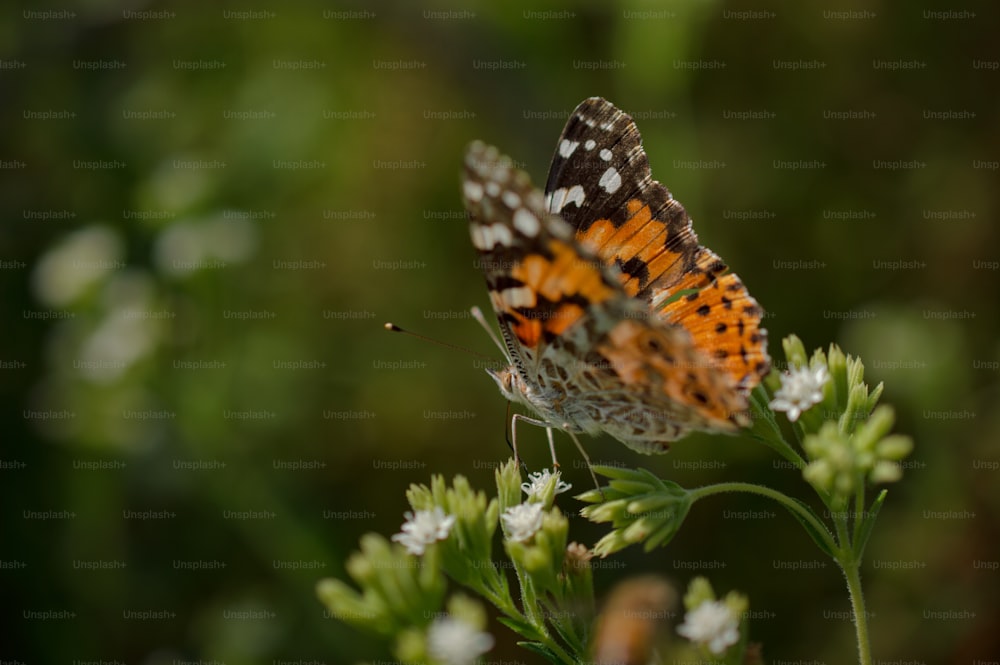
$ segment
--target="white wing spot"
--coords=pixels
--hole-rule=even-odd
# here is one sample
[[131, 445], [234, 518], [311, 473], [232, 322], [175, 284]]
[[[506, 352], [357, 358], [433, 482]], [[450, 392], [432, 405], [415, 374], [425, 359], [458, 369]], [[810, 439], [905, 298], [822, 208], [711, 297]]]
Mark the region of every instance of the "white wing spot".
[[550, 212], [557, 213], [571, 203], [575, 203], [579, 208], [585, 199], [585, 193], [583, 187], [578, 184], [568, 189], [564, 188], [557, 189], [550, 194], [547, 208]]
[[491, 181], [486, 183], [486, 192], [489, 196], [494, 197], [498, 196], [500, 192], [500, 187], [495, 181]]
[[470, 230], [473, 245], [478, 249], [483, 250], [487, 250], [493, 248], [492, 235], [488, 232], [488, 227], [478, 226], [472, 226]]
[[513, 218], [513, 223], [515, 228], [527, 236], [532, 237], [536, 236], [540, 229], [540, 223], [537, 217], [526, 209], [520, 208], [515, 211]]
[[513, 244], [513, 235], [509, 227], [499, 223], [487, 226], [483, 225], [474, 225], [470, 227], [470, 233], [473, 245], [478, 249], [483, 250], [491, 250], [498, 244], [508, 247]]
[[599, 154], [600, 158], [604, 161], [610, 161], [613, 155], [611, 151], [607, 149], [602, 149]]
[[565, 138], [560, 144], [559, 149], [559, 153], [561, 157], [566, 158], [570, 157], [575, 150], [579, 146], [579, 142], [571, 141]]
[[534, 307], [536, 303], [535, 291], [526, 286], [506, 288], [500, 292], [500, 298], [510, 307]]
[[463, 191], [466, 198], [471, 201], [476, 202], [481, 201], [483, 193], [483, 188], [481, 184], [477, 182], [469, 180], [465, 180], [463, 183]]
[[517, 208], [520, 206], [521, 201], [520, 197], [517, 193], [510, 190], [508, 190], [502, 193], [502, 199], [505, 205], [512, 209]]
[[614, 167], [609, 167], [602, 175], [598, 184], [610, 194], [615, 192], [620, 188], [622, 180], [620, 175]]
[[581, 207], [585, 199], [585, 191], [581, 185], [574, 185], [567, 193], [565, 205], [569, 203], [575, 203], [578, 208]]
[[509, 247], [513, 245], [513, 235], [509, 227], [501, 223], [496, 223], [491, 226], [494, 241], [494, 245], [500, 244], [506, 247]]
[[558, 213], [565, 204], [566, 195], [567, 191], [566, 188], [559, 188], [546, 195], [546, 208], [549, 212]]
[[593, 150], [596, 145], [595, 141], [591, 139], [589, 139], [584, 143], [585, 150], [589, 151]]

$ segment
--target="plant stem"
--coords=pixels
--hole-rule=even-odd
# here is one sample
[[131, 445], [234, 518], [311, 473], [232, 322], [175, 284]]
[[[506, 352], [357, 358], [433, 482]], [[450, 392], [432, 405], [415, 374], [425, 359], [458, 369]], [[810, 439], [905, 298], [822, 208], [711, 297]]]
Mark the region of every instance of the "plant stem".
[[[868, 631], [867, 616], [860, 576], [860, 560], [854, 551], [848, 525], [850, 508], [847, 501], [836, 502], [838, 510], [832, 512], [837, 536], [840, 546], [834, 559], [845, 576], [854, 619], [860, 665], [868, 665], [872, 664], [870, 641]], [[863, 503], [863, 489], [860, 498]]]
[[768, 394], [765, 388], [761, 384], [751, 393], [750, 406], [752, 415], [755, 421], [752, 429], [748, 431], [748, 435], [771, 448], [799, 469], [805, 468], [805, 461], [784, 438], [771, 410], [768, 405]]
[[544, 613], [540, 612], [539, 601], [537, 594], [531, 580], [521, 566], [515, 562], [514, 567], [521, 594], [523, 617], [538, 632], [538, 640], [549, 649], [564, 663], [571, 665], [577, 661], [559, 645], [551, 635], [545, 623]]
[[841, 550], [844, 558], [836, 560], [846, 579], [853, 613], [858, 647], [859, 663], [863, 665], [872, 665], [870, 640], [868, 632], [867, 616], [860, 577], [859, 564], [849, 547]]
[[862, 527], [866, 519], [865, 490], [864, 480], [863, 477], [857, 485], [857, 489], [855, 494], [852, 518], [853, 524], [853, 530], [852, 543], [856, 543], [860, 537]]
[[816, 532], [823, 538], [830, 551], [837, 551], [838, 547], [829, 530], [808, 507], [792, 499], [783, 493], [767, 487], [750, 483], [734, 482], [725, 482], [693, 489], [688, 492], [692, 502], [716, 494], [731, 492], [744, 492], [767, 497], [777, 502], [811, 525]]
[[798, 469], [804, 468], [806, 463], [801, 456], [797, 454], [791, 446], [782, 440], [780, 442], [772, 438], [769, 438], [751, 433], [751, 438], [761, 442], [779, 454]]
[[[817, 517], [813, 511], [782, 493], [767, 487], [748, 483], [728, 482], [698, 488], [688, 491], [692, 502], [702, 498], [727, 492], [744, 492], [767, 497], [779, 503], [811, 526], [823, 540], [846, 578], [855, 624], [860, 665], [872, 665], [870, 643], [865, 606], [860, 577], [859, 561], [854, 553], [848, 528], [847, 506], [838, 505], [839, 510], [831, 510], [836, 532], [836, 540], [823, 522]], [[824, 501], [828, 508], [832, 508], [831, 502]]]

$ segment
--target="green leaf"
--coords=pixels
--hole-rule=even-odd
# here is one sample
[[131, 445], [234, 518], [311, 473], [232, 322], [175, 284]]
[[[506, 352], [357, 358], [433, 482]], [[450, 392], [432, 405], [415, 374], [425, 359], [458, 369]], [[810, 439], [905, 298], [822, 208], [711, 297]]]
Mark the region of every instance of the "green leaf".
[[511, 617], [499, 616], [496, 620], [516, 633], [524, 637], [535, 639], [542, 637], [536, 628], [528, 622]]
[[[750, 405], [753, 423], [747, 434], [763, 443], [797, 466], [801, 468], [803, 463], [800, 457], [785, 440], [774, 414], [769, 405], [770, 399], [766, 390], [762, 385], [758, 385], [751, 393]], [[794, 422], [793, 426], [799, 424]]]
[[571, 664], [564, 664], [557, 655], [550, 650], [547, 646], [539, 642], [523, 642], [517, 642], [517, 644], [527, 650], [542, 656], [548, 660], [548, 661], [557, 665], [573, 665]]
[[563, 606], [554, 605], [550, 603], [545, 603], [544, 608], [548, 623], [564, 644], [568, 646], [572, 652], [581, 653], [585, 647], [583, 640], [577, 632], [573, 619], [577, 617], [576, 613]]
[[875, 521], [887, 495], [887, 490], [883, 489], [871, 504], [861, 525], [856, 542], [853, 545], [856, 560], [860, 561], [869, 538], [873, 529]]
[[[807, 520], [796, 511], [792, 510], [786, 506], [791, 514], [795, 517], [822, 551], [832, 558], [836, 559], [835, 551], [831, 550], [828, 544], [833, 535], [828, 530], [824, 531], [827, 538], [824, 538], [824, 534], [816, 530], [811, 522]], [[815, 517], [818, 522], [822, 522], [811, 508], [800, 500], [791, 497], [787, 497], [796, 503]]]

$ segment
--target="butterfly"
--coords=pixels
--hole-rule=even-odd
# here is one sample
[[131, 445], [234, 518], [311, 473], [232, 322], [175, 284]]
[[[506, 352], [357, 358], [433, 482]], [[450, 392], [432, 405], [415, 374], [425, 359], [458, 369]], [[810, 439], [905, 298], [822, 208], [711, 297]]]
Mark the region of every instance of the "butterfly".
[[466, 150], [462, 179], [463, 200], [469, 216], [471, 241], [478, 253], [503, 341], [495, 339], [508, 359], [505, 368], [487, 370], [507, 400], [527, 406], [535, 416], [515, 414], [514, 419], [546, 427], [551, 445], [553, 429], [593, 435], [605, 432], [641, 454], [666, 452], [669, 443], [695, 430], [732, 433], [748, 425], [748, 395], [770, 369], [766, 332], [761, 326], [763, 311], [739, 279], [714, 252], [700, 245], [685, 208], [652, 176], [639, 132], [631, 117], [603, 98], [585, 99], [573, 112], [557, 142], [544, 193], [497, 148], [475, 141]]

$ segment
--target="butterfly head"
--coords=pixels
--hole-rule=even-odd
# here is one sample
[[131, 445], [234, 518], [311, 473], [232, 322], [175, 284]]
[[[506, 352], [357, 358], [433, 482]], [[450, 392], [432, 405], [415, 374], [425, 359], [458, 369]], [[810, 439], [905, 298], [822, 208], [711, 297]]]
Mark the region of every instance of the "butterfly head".
[[486, 371], [496, 383], [500, 391], [506, 400], [516, 402], [525, 402], [525, 397], [526, 387], [520, 379], [515, 367], [511, 364], [499, 370], [487, 369]]

